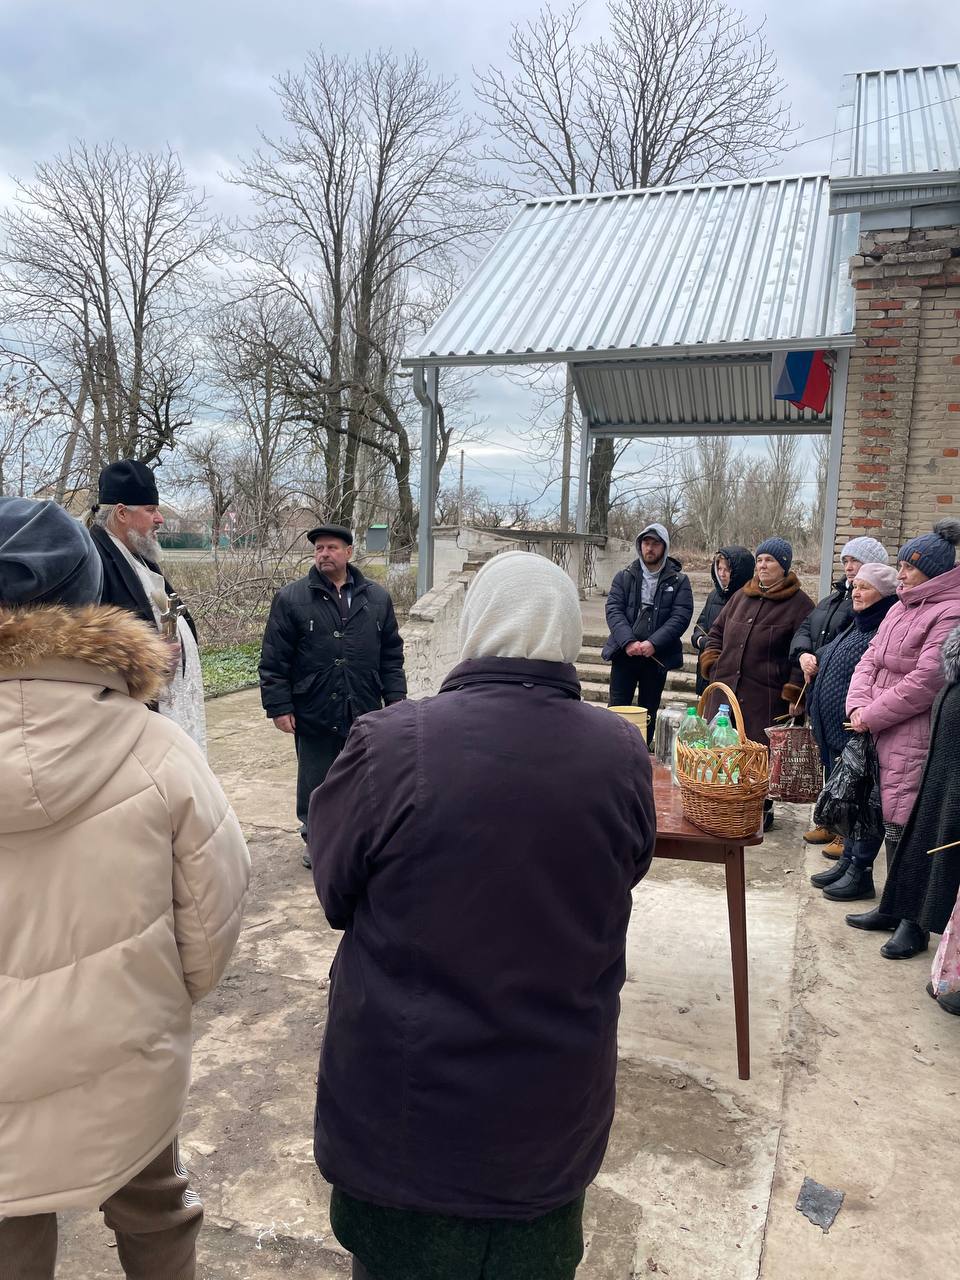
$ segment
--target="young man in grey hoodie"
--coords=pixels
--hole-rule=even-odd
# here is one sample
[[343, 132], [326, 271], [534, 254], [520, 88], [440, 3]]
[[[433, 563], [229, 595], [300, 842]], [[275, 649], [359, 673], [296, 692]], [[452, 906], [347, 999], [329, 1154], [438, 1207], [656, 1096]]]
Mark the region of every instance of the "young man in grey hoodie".
[[693, 598], [689, 579], [681, 571], [681, 563], [669, 554], [669, 534], [663, 525], [655, 523], [645, 527], [636, 538], [638, 558], [615, 576], [606, 600], [606, 618], [611, 632], [601, 655], [611, 662], [609, 706], [631, 705], [635, 698], [648, 712], [648, 743], [652, 742], [655, 723], [668, 671], [682, 667], [682, 638], [693, 616]]

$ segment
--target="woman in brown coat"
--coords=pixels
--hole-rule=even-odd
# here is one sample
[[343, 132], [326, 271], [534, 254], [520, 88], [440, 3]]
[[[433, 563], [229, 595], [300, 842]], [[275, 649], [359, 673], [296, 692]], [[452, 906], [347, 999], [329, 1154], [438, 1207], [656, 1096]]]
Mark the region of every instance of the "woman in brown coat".
[[[799, 668], [792, 669], [789, 655], [792, 638], [800, 624], [814, 608], [814, 602], [802, 589], [798, 577], [791, 571], [792, 545], [783, 538], [771, 537], [757, 547], [755, 576], [725, 606], [711, 628], [701, 659], [701, 671], [711, 680], [723, 681], [735, 692], [742, 709], [748, 739], [765, 744], [764, 730], [799, 696], [804, 682]], [[772, 826], [772, 803], [766, 801], [764, 828]]]

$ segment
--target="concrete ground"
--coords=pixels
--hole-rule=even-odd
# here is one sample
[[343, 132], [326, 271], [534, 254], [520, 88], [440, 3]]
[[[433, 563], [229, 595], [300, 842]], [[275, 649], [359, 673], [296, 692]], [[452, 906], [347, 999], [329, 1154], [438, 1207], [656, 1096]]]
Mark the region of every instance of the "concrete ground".
[[[953, 1209], [960, 1196], [956, 1138], [960, 1108], [960, 1020], [944, 1013], [924, 993], [930, 957], [888, 963], [877, 954], [882, 938], [845, 927], [842, 908], [811, 889], [806, 876], [826, 864], [799, 839], [807, 814], [783, 806], [775, 829], [760, 848], [747, 851], [753, 1079], [738, 1081], [722, 869], [659, 861], [636, 892], [622, 1011], [618, 1112], [605, 1165], [586, 1201], [587, 1252], [578, 1280], [633, 1280], [655, 1274], [678, 1280], [806, 1280], [904, 1274], [924, 1280], [955, 1270], [960, 1254]], [[338, 938], [326, 925], [303, 868], [293, 812], [293, 743], [266, 724], [252, 690], [208, 704], [212, 762], [243, 821], [253, 855], [254, 881], [240, 944], [221, 987], [197, 1011], [193, 1090], [183, 1129], [185, 1157], [206, 1207], [200, 1274], [210, 1280], [294, 1275], [327, 1280], [349, 1276], [349, 1263], [330, 1233], [327, 1190], [311, 1161], [311, 1123], [316, 1064], [325, 1011], [327, 972]], [[71, 1280], [100, 1280], [121, 1275], [111, 1237], [94, 1214], [63, 1215], [60, 1275]], [[835, 1225], [825, 1234], [793, 1208], [805, 1175], [846, 1195]]]

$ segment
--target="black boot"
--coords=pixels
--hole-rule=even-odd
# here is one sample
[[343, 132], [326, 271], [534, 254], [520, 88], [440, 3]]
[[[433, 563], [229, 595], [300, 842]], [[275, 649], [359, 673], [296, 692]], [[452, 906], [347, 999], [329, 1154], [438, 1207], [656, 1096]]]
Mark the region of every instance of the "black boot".
[[773, 801], [768, 798], [763, 801], [763, 831], [766, 832], [771, 829], [774, 823], [774, 818]]
[[942, 995], [936, 997], [938, 1003], [940, 1007], [949, 1013], [956, 1015], [960, 1015], [960, 992], [955, 992]]
[[916, 922], [904, 919], [899, 924], [893, 936], [881, 949], [881, 953], [885, 958], [898, 959], [906, 959], [927, 950], [929, 941], [929, 933], [921, 928]]
[[847, 924], [855, 928], [873, 931], [893, 931], [900, 925], [900, 918], [883, 914], [875, 907], [870, 912], [855, 914], [848, 914], [845, 918]]
[[851, 863], [843, 877], [823, 889], [823, 896], [831, 900], [846, 901], [875, 899], [876, 895], [872, 874], [872, 868]]
[[810, 877], [810, 882], [814, 887], [821, 888], [834, 883], [842, 878], [851, 865], [851, 859], [843, 856], [835, 865], [820, 873], [815, 874]]

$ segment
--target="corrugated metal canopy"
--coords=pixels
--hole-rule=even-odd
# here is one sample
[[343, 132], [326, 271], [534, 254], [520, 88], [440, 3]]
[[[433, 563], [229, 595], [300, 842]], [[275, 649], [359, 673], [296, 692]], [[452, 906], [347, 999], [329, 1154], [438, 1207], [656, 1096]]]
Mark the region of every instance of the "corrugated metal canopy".
[[840, 212], [946, 202], [960, 198], [960, 65], [955, 63], [862, 72], [844, 76], [836, 124], [831, 172], [831, 209]]
[[852, 343], [853, 295], [847, 277], [847, 259], [856, 249], [856, 218], [830, 218], [828, 178], [816, 175], [544, 199], [525, 203], [481, 266], [420, 343], [406, 355], [404, 363], [447, 365], [526, 363], [690, 353], [769, 350], [773, 347], [830, 347]]
[[822, 414], [797, 410], [791, 403], [773, 398], [770, 359], [759, 357], [702, 358], [704, 359], [583, 362], [572, 365], [575, 388], [586, 423], [592, 429], [616, 434], [693, 435], [734, 430], [738, 434], [802, 433], [807, 434], [828, 433], [831, 421], [830, 399]]

